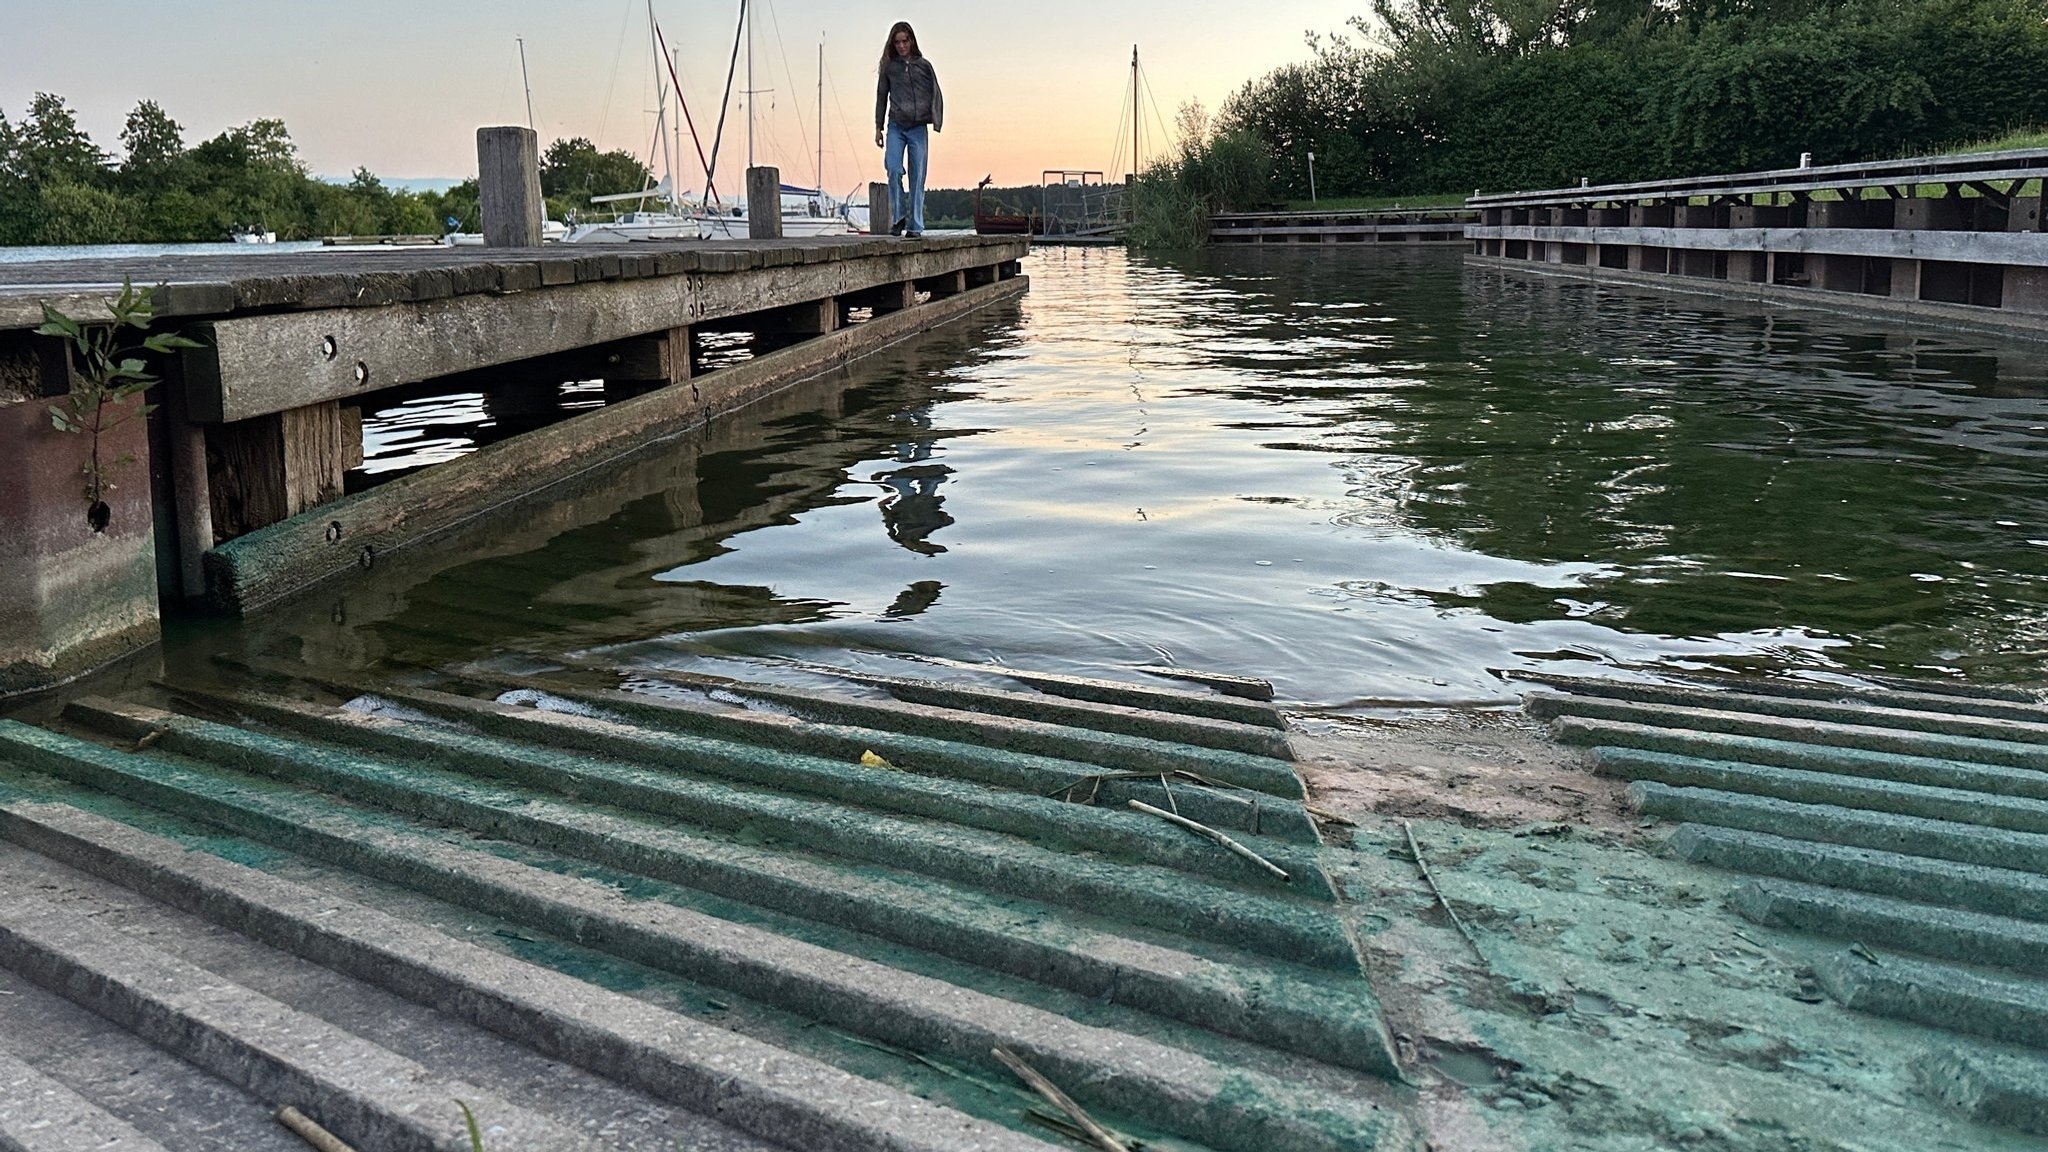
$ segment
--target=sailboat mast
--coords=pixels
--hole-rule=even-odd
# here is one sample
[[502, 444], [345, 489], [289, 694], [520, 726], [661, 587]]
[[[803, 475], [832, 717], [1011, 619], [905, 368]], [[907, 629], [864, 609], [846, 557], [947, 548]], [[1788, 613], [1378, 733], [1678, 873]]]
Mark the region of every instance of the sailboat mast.
[[[684, 109], [682, 96], [678, 87], [677, 98], [679, 115], [671, 126], [674, 142], [673, 155], [683, 155], [681, 148], [681, 135], [684, 125]], [[674, 49], [670, 54], [670, 75], [672, 82], [679, 83], [680, 61], [680, 49]], [[680, 199], [680, 185], [671, 177], [671, 197]]]
[[758, 95], [755, 88], [753, 42], [753, 25], [751, 17], [751, 7], [747, 0], [742, 0], [742, 19], [745, 24], [746, 44], [747, 84], [748, 168], [755, 168], [755, 101]]
[[818, 53], [817, 119], [815, 124], [817, 136], [816, 185], [821, 197], [825, 191], [822, 176], [822, 84], [824, 47], [821, 36]]
[[670, 189], [670, 196], [674, 195], [673, 161], [666, 112], [666, 100], [668, 86], [662, 74], [662, 66], [666, 61], [666, 55], [660, 41], [660, 36], [652, 8], [652, 0], [648, 0], [647, 9], [650, 33], [650, 48], [656, 63], [657, 97], [657, 113], [656, 138], [660, 144], [665, 179]]
[[537, 132], [532, 104], [530, 80], [528, 76], [523, 37], [516, 37], [521, 64], [522, 74], [522, 81], [524, 88], [529, 125], [529, 129]]
[[1132, 171], [1134, 175], [1142, 171], [1142, 167], [1139, 155], [1139, 89], [1140, 81], [1138, 45], [1134, 44], [1133, 48], [1131, 85], [1132, 91], [1132, 130], [1133, 134], [1132, 155]]

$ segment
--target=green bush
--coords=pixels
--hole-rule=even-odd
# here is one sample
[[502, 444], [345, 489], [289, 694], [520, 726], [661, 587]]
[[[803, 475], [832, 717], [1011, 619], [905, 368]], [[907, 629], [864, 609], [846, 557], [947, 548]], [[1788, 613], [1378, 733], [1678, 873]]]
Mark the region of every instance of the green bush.
[[1261, 139], [1275, 156], [1274, 194], [1289, 201], [1308, 198], [1305, 153], [1315, 151], [1318, 192], [1325, 197], [1384, 196], [1475, 189], [1527, 189], [1791, 166], [1807, 151], [1823, 164], [1918, 154], [2048, 121], [2048, 0], [1701, 0], [1555, 3], [1530, 0], [1378, 0], [1374, 20], [1354, 20], [1355, 37], [1316, 41], [1313, 57], [1246, 84], [1223, 108], [1222, 122]]
[[1181, 110], [1181, 138], [1175, 155], [1141, 172], [1132, 190], [1132, 224], [1126, 240], [1133, 246], [1146, 249], [1181, 249], [1197, 247], [1206, 242], [1211, 214], [1260, 207], [1271, 201], [1272, 157], [1265, 143], [1253, 133], [1240, 129], [1212, 132], [1198, 104]]

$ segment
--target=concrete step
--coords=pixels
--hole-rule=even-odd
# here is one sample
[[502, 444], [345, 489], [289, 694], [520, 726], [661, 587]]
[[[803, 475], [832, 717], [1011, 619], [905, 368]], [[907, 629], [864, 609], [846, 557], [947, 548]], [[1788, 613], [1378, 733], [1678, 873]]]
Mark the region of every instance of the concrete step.
[[[1214, 1030], [1348, 1064], [1384, 1059], [1376, 1008], [1352, 966], [1348, 979], [1289, 964], [1206, 960], [1177, 949], [1135, 941], [1119, 944], [1103, 929], [1093, 931], [1028, 905], [951, 900], [905, 902], [899, 916], [871, 908], [853, 923], [893, 928], [910, 945], [1055, 984], [1064, 976], [1074, 988]], [[276, 787], [258, 788], [227, 776], [189, 771], [152, 757], [126, 755], [52, 734], [42, 734], [47, 750], [10, 752], [56, 775], [212, 823], [291, 850], [321, 853], [361, 872], [377, 862], [355, 859], [350, 837], [361, 816], [339, 816], [330, 805]], [[486, 829], [490, 834], [529, 833], [518, 839], [549, 851], [565, 851], [628, 872], [768, 905], [787, 896], [824, 923], [845, 922], [839, 903], [846, 886], [816, 882], [816, 870], [746, 869], [746, 860], [772, 860], [776, 854], [721, 846], [679, 833], [564, 809], [557, 813], [526, 813], [519, 824]], [[896, 889], [886, 885], [863, 885], [853, 890], [872, 901], [887, 899]], [[423, 799], [413, 806], [426, 818], [458, 823]], [[1073, 957], [1093, 939], [1110, 941], [1090, 962]], [[964, 920], [972, 930], [956, 935], [947, 932], [949, 918]], [[1042, 970], [1030, 966], [1039, 957], [1054, 961]]]
[[1169, 712], [1124, 702], [1113, 703], [1061, 698], [1039, 692], [1021, 692], [973, 685], [834, 669], [830, 672], [851, 682], [879, 689], [906, 702], [1167, 741], [1291, 761], [1293, 755], [1277, 712], [1265, 708], [1256, 723]]
[[1549, 720], [1567, 716], [1868, 750], [1876, 752], [2047, 771], [2048, 767], [2048, 733], [2003, 722], [1985, 722], [2002, 737], [1960, 734], [1961, 728], [1929, 723], [1927, 730], [1911, 730], [1874, 723], [1838, 722], [1776, 717], [1735, 710], [1650, 705], [1596, 697], [1541, 694], [1526, 698], [1530, 714]]
[[[1119, 774], [1093, 764], [924, 736], [804, 720], [787, 713], [751, 710], [691, 692], [670, 698], [615, 691], [552, 687], [545, 691], [526, 689], [505, 697], [541, 709], [610, 715], [656, 734], [702, 737], [774, 750], [819, 756], [841, 763], [855, 763], [871, 750], [906, 772], [953, 779], [1045, 797], [1088, 797], [1100, 785], [1098, 804], [1117, 809], [1132, 797], [1159, 807], [1178, 808], [1184, 815], [1213, 827], [1245, 831], [1295, 843], [1317, 843], [1317, 830], [1299, 801], [1218, 780], [1209, 788], [1180, 775], [1172, 777], [1172, 799], [1156, 779], [1102, 779]], [[433, 715], [462, 720], [482, 702], [437, 692], [405, 692], [384, 688], [373, 693]], [[1190, 760], [1184, 771], [1201, 775], [1203, 766]]]
[[[1298, 953], [1281, 965], [1247, 952], [1200, 948], [1203, 921], [1182, 925], [1189, 943], [1175, 948], [1170, 937], [1151, 941], [1085, 917], [1079, 924], [1049, 908], [1009, 899], [988, 900], [876, 876], [870, 868], [848, 870], [787, 860], [788, 854], [732, 845], [571, 806], [506, 798], [484, 818], [425, 789], [384, 797], [391, 810], [479, 831], [764, 907], [784, 908], [825, 923], [872, 929], [922, 949], [1118, 1001], [1210, 1029], [1288, 1048], [1320, 1043], [1334, 1025], [1344, 1042], [1310, 1052], [1342, 1064], [1358, 1060], [1354, 1024], [1331, 1024], [1371, 1009], [1352, 958], [1347, 976], [1298, 966]], [[19, 760], [82, 784], [137, 796], [160, 808], [219, 823], [290, 849], [324, 815], [319, 803], [227, 773], [190, 771], [155, 756], [132, 756], [46, 732], [8, 747]], [[1347, 950], [1348, 939], [1327, 913], [1219, 894], [1213, 903], [1251, 930], [1261, 919], [1290, 937], [1256, 950], [1284, 956], [1290, 943], [1320, 941], [1334, 927]], [[1201, 895], [1183, 888], [1184, 915], [1204, 915]]]
[[[619, 764], [664, 769], [693, 778], [721, 778], [752, 787], [797, 794], [1025, 837], [1038, 844], [1097, 852], [1233, 881], [1266, 875], [1180, 829], [1125, 809], [1069, 803], [1040, 789], [1030, 794], [860, 763], [865, 747], [840, 760], [713, 738], [670, 733], [559, 708], [515, 706], [432, 692], [388, 693], [393, 702], [460, 723], [477, 732], [530, 747], [544, 745]], [[365, 728], [360, 711], [333, 711], [244, 693], [231, 701], [246, 714], [319, 740], [399, 751], [409, 755], [436, 755], [426, 744], [445, 741], [446, 729], [414, 724], [402, 737]], [[1303, 881], [1300, 888], [1331, 893], [1300, 839], [1282, 842], [1248, 834], [1238, 837]], [[1156, 786], [1150, 791], [1162, 805], [1215, 796], [1202, 810], [1212, 811], [1226, 804], [1243, 811], [1233, 794], [1183, 782], [1168, 801]], [[1299, 804], [1268, 797], [1269, 806], [1293, 809], [1301, 829], [1309, 824]], [[1049, 786], [1078, 785], [1087, 793], [1085, 777], [1069, 774]]]
[[0, 1051], [0, 1148], [10, 1152], [169, 1152], [162, 1145], [26, 1063]]
[[573, 1066], [589, 1070], [783, 1146], [847, 1149], [1042, 1148], [1037, 1142], [773, 1046], [451, 937], [435, 928], [377, 911], [62, 805], [13, 802], [0, 809], [7, 839], [296, 956], [506, 1037]]
[[[1389, 1121], [1364, 1102], [1355, 1107], [1173, 1048], [1067, 1021], [1044, 1012], [672, 906], [627, 898], [609, 885], [538, 869], [420, 835], [404, 836], [339, 817], [324, 837], [366, 871], [551, 932], [896, 1045], [968, 1064], [1000, 1067], [986, 1054], [995, 1043], [1011, 1046], [1082, 1100], [1219, 1148], [1330, 1149], [1375, 1147], [1355, 1134], [1387, 1135]], [[559, 1017], [567, 1005], [598, 1003], [578, 981], [474, 949], [453, 957], [440, 933], [420, 928], [59, 805], [7, 804], [6, 835], [207, 916], [235, 929], [452, 1012], [481, 1014], [479, 1022], [533, 1044], [537, 1035], [570, 1054], [604, 1047], [595, 1039], [548, 1041], [574, 1031]], [[627, 1081], [650, 1058], [639, 1052], [617, 1055], [596, 1071]], [[664, 1038], [683, 1028], [719, 1030], [675, 1018], [647, 1026]], [[491, 991], [528, 993], [526, 1007], [490, 1004]], [[680, 1037], [681, 1052], [702, 1053], [705, 1036]], [[459, 960], [477, 970], [474, 979], [448, 971]], [[754, 1067], [760, 1060], [733, 1056], [739, 1067]], [[620, 1010], [646, 1012], [636, 1001]], [[556, 1014], [536, 1020], [542, 1006]]]
[[1768, 879], [1748, 881], [1731, 895], [1731, 903], [1745, 917], [1760, 924], [1891, 948], [1918, 955], [2048, 976], [2048, 925], [1788, 881]]
[[[623, 1152], [672, 1152], [677, 1142], [704, 1152], [771, 1152], [782, 1147], [543, 1053], [516, 1037], [502, 1035], [258, 939], [30, 849], [11, 841], [0, 844], [0, 887], [44, 894], [68, 915], [120, 933], [226, 981], [312, 1017], [450, 1079], [465, 1082]], [[329, 892], [295, 884], [290, 888], [335, 916], [345, 904]], [[37, 827], [45, 840], [56, 840], [59, 855], [76, 855], [80, 842]], [[44, 805], [57, 821], [79, 814], [68, 806]], [[457, 909], [443, 908], [468, 929], [477, 922]], [[158, 885], [162, 878], [142, 873], [141, 882]], [[131, 858], [120, 862], [134, 873], [139, 862]], [[9, 813], [15, 832], [28, 830]], [[118, 871], [102, 856], [101, 871]], [[183, 853], [168, 859], [183, 864]]]
[[2048, 1137], [2048, 1060], [2012, 1054], [1981, 1052], [1950, 1052], [1937, 1055], [1922, 1072], [1922, 1080], [1933, 1097], [1979, 1123], [2007, 1128]]
[[1826, 805], [1797, 803], [1769, 797], [1693, 787], [1675, 787], [1651, 781], [1638, 781], [1628, 786], [1631, 804], [1647, 815], [1678, 821], [1767, 833], [1784, 837], [1925, 857], [2048, 876], [2048, 835]]
[[[661, 820], [655, 824], [426, 766], [433, 760], [383, 761], [131, 706], [76, 707], [132, 740], [151, 730], [165, 733], [155, 746], [237, 769], [320, 786], [355, 800], [631, 870], [655, 869], [683, 884], [692, 869], [688, 842], [668, 831], [672, 820], [785, 842], [968, 885], [1087, 910], [1115, 907], [1118, 917], [1170, 932], [1327, 968], [1356, 971], [1356, 952], [1328, 907], [1305, 899], [1262, 898], [1166, 869], [1087, 858], [984, 832], [951, 829], [813, 801], [679, 780], [668, 774], [612, 765], [594, 775], [588, 762], [569, 766], [583, 773], [573, 785], [560, 779], [571, 757], [486, 738], [436, 731], [433, 746], [465, 752], [464, 767], [575, 795], [594, 779], [607, 785], [598, 798], [626, 803]], [[97, 757], [87, 745], [52, 743], [37, 729], [0, 721], [0, 742], [31, 767], [46, 762], [52, 774], [150, 765], [148, 756], [128, 762]]]
[[1829, 805], [2048, 835], [2048, 801], [2035, 800], [1802, 770], [1707, 760], [1682, 755], [1603, 746], [1593, 750], [1597, 772], [1626, 779], [1653, 781], [1677, 787], [1695, 787], [1767, 796], [1802, 804]]
[[466, 1145], [466, 1131], [455, 1101], [464, 1101], [488, 1128], [495, 1144], [593, 1152], [602, 1145], [471, 1084], [449, 1078], [312, 1017], [29, 894], [19, 894], [0, 906], [0, 964], [122, 1026], [273, 1105], [292, 1104], [345, 1141], [366, 1148], [447, 1152]]
[[38, 986], [12, 971], [0, 966], [0, 1053], [28, 1066], [162, 1145], [169, 1152], [213, 1152], [228, 1147], [240, 1152], [306, 1152], [303, 1141], [276, 1123], [273, 1106], [55, 993]]
[[1192, 692], [1139, 683], [1032, 671], [988, 664], [977, 664], [923, 655], [922, 662], [966, 672], [1006, 678], [1050, 694], [1095, 702], [1230, 721], [1285, 731], [1285, 720], [1271, 701], [1270, 685], [1266, 686], [1266, 699], [1261, 701], [1217, 692]]
[[[670, 830], [643, 845], [628, 841], [621, 863], [663, 861], [665, 878], [715, 896], [888, 940], [1095, 998], [1105, 998], [1215, 1031], [1344, 1063], [1354, 1037], [1331, 1045], [1324, 1017], [1356, 1011], [1356, 978], [1303, 968], [1279, 972], [1248, 954], [1212, 949], [1195, 955], [1190, 941], [1157, 941], [1121, 925], [1014, 898], [994, 899], [909, 877], [894, 878], [869, 867], [853, 867]], [[299, 716], [298, 708], [272, 710], [250, 699], [241, 706], [258, 719], [287, 720]], [[384, 727], [406, 727], [352, 713], [365, 740]], [[403, 741], [390, 747], [400, 755], [412, 750]]]
[[2036, 1048], [2048, 1048], [2048, 982], [1982, 971], [1886, 953], [1875, 962], [1845, 950], [1829, 954], [1813, 966], [1820, 984], [1834, 1000], [1858, 1011]]
[[1748, 873], [2039, 922], [2048, 922], [2048, 878], [2039, 874], [1965, 864], [1919, 856], [1786, 838], [1762, 833], [1686, 823], [1667, 844], [1678, 857], [1697, 864]]
[[[730, 698], [774, 705], [807, 719], [924, 736], [1091, 763], [1106, 769], [1155, 773], [1189, 769], [1218, 780], [1296, 800], [1304, 798], [1301, 783], [1286, 760], [1265, 753], [1185, 744], [1163, 733], [1146, 735], [1091, 729], [928, 704], [827, 694], [669, 671], [635, 671], [639, 679], [683, 691], [716, 692]], [[465, 669], [460, 679], [496, 691], [520, 688], [554, 690], [548, 681]], [[1270, 746], [1277, 732], [1260, 736], [1262, 746]]]
[[1558, 740], [1572, 745], [1627, 748], [1760, 766], [1787, 768], [2048, 801], [2048, 772], [1744, 736], [1670, 729], [1647, 725], [1565, 717], [1552, 726]]
[[[1782, 679], [1686, 672], [1683, 679], [1704, 684], [1631, 681], [1517, 671], [1513, 678], [1538, 683], [1575, 694], [1633, 701], [1637, 703], [1763, 713], [1776, 716], [1845, 721], [1853, 723], [1885, 723], [1900, 714], [1926, 714], [1931, 720], [1970, 717], [2015, 721], [2024, 724], [2048, 725], [2048, 709], [2037, 698], [2018, 692], [1988, 697], [1927, 690], [1928, 685], [1916, 684], [1912, 690], [1851, 686]], [[1898, 726], [1918, 727], [1921, 720]]]

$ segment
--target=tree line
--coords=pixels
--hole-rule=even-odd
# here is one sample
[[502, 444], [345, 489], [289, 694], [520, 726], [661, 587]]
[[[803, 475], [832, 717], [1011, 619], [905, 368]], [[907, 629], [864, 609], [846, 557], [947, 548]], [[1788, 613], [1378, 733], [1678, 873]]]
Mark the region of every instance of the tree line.
[[1270, 182], [1251, 199], [1308, 199], [1308, 153], [1314, 152], [1316, 192], [1325, 197], [1527, 189], [1793, 166], [1805, 152], [1821, 165], [1930, 152], [2048, 121], [2048, 0], [1374, 0], [1372, 17], [1354, 17], [1346, 35], [1309, 38], [1310, 57], [1249, 82], [1183, 147], [1178, 163], [1255, 143], [1270, 159]]
[[[183, 128], [153, 100], [140, 101], [124, 122], [118, 159], [78, 126], [76, 114], [60, 96], [38, 92], [17, 124], [0, 108], [0, 244], [85, 244], [223, 241], [239, 226], [275, 231], [281, 239], [310, 239], [333, 235], [430, 235], [479, 228], [477, 183], [471, 179], [445, 191], [415, 191], [387, 186], [364, 167], [343, 185], [310, 176], [282, 120], [258, 119], [187, 147]], [[560, 219], [589, 209], [590, 196], [639, 190], [649, 185], [648, 169], [628, 153], [600, 150], [584, 138], [553, 140], [542, 156], [541, 175], [550, 215]]]

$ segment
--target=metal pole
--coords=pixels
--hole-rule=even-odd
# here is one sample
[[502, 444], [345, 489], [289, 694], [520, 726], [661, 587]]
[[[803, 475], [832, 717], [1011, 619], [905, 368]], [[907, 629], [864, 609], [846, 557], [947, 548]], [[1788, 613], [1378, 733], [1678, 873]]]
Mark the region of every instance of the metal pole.
[[1311, 151], [1307, 153], [1308, 169], [1308, 175], [1311, 193], [1311, 203], [1315, 202], [1317, 198], [1315, 184], [1314, 166], [1315, 154]]

